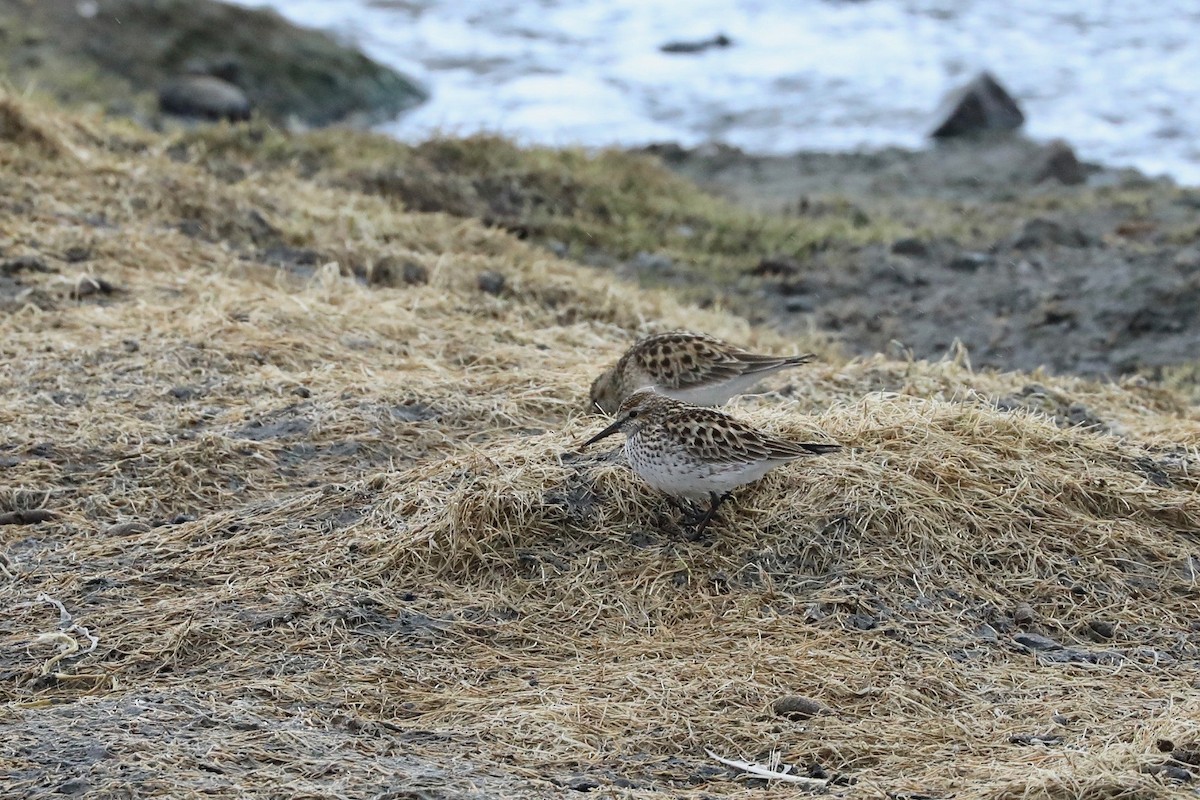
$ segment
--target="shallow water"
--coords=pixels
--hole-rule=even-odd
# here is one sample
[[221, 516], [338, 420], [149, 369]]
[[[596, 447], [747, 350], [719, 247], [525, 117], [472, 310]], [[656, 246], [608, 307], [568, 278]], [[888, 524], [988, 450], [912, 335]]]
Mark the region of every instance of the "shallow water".
[[[1031, 137], [1068, 139], [1084, 157], [1200, 184], [1200, 23], [1200, 4], [1192, 0], [1139, 4], [1100, 0], [867, 0], [863, 2], [818, 0], [393, 0], [275, 0], [269, 4], [297, 23], [329, 29], [358, 43], [371, 56], [419, 78], [432, 89], [432, 101], [384, 129], [407, 141], [435, 132], [499, 131], [528, 143], [602, 145], [676, 141], [688, 146], [716, 140], [762, 154], [899, 145], [920, 147], [942, 95], [983, 67], [992, 70], [1023, 104]], [[672, 55], [658, 50], [667, 41], [706, 39], [720, 33], [730, 36], [733, 46], [692, 55]]]

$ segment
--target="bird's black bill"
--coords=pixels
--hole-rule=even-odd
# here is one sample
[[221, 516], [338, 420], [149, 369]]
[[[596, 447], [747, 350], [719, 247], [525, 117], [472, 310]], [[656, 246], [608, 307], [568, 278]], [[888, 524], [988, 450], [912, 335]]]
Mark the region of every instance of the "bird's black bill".
[[581, 445], [581, 449], [585, 448], [619, 431], [623, 420], [618, 418], [617, 420]]

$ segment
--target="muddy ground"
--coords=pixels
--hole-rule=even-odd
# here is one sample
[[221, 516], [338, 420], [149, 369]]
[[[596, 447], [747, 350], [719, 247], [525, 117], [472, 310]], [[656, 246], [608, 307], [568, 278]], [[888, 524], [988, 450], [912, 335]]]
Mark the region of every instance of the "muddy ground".
[[[960, 340], [975, 366], [1097, 375], [1149, 372], [1194, 361], [1200, 339], [1200, 189], [1182, 188], [1129, 171], [1081, 164], [1072, 186], [1042, 175], [1054, 148], [1017, 138], [978, 143], [952, 143], [917, 152], [894, 149], [862, 154], [801, 153], [785, 158], [754, 157], [725, 147], [686, 151], [669, 146], [653, 149], [669, 166], [709, 190], [753, 209], [799, 217], [846, 214], [865, 227], [881, 216], [906, 221], [912, 233], [887, 242], [854, 247], [833, 241], [800, 258], [768, 258], [744, 280], [729, 282], [730, 295], [720, 298], [757, 320], [794, 333], [817, 328], [834, 333], [851, 352], [862, 354], [906, 349], [918, 358], [938, 358]], [[929, 233], [947, 215], [960, 217], [963, 224], [951, 235]]]

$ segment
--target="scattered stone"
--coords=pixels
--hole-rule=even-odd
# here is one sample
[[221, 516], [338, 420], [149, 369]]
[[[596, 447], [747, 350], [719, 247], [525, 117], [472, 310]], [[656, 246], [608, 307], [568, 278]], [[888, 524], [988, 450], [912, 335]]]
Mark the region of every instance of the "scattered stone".
[[111, 295], [118, 291], [117, 287], [105, 279], [90, 275], [85, 275], [80, 277], [71, 292], [71, 298], [80, 299], [94, 295]]
[[406, 258], [402, 259], [392, 256], [384, 256], [372, 265], [367, 277], [368, 283], [375, 285], [393, 286], [406, 285], [419, 285], [428, 283], [429, 275], [427, 268], [415, 261]]
[[1012, 97], [989, 72], [983, 71], [964, 86], [949, 92], [934, 116], [940, 121], [930, 135], [936, 138], [946, 138], [992, 132], [1001, 132], [1017, 130], [1025, 119], [1020, 107]]
[[1018, 249], [1031, 249], [1055, 245], [1060, 245], [1070, 247], [1084, 247], [1088, 246], [1088, 240], [1082, 231], [1075, 227], [1068, 228], [1055, 221], [1040, 217], [1031, 219], [1026, 222], [1013, 246]]
[[816, 310], [816, 305], [812, 298], [804, 295], [791, 295], [786, 297], [784, 304], [785, 310], [791, 313], [810, 313]]
[[419, 402], [408, 402], [392, 406], [390, 412], [394, 419], [405, 422], [417, 422], [437, 419], [437, 412], [429, 405]]
[[800, 696], [785, 696], [776, 700], [772, 705], [773, 712], [777, 715], [793, 721], [806, 720], [823, 713], [827, 713], [828, 709], [820, 703], [812, 699]]
[[312, 392], [308, 387], [301, 385], [291, 388], [291, 394], [306, 400], [312, 396]]
[[1194, 766], [1200, 766], [1200, 750], [1184, 748], [1173, 748], [1170, 752], [1171, 758], [1179, 763]]
[[1063, 140], [1054, 140], [1046, 146], [1034, 171], [1034, 183], [1040, 183], [1050, 180], [1055, 180], [1064, 185], [1076, 185], [1084, 183], [1087, 178], [1087, 172], [1084, 166], [1078, 159], [1072, 147]]
[[639, 250], [629, 262], [630, 266], [640, 272], [646, 272], [668, 274], [673, 270], [674, 262], [669, 256]]
[[1054, 640], [1036, 633], [1023, 632], [1013, 636], [1013, 641], [1019, 645], [1030, 651], [1046, 651], [1061, 650], [1065, 647], [1060, 643]]
[[55, 790], [58, 794], [69, 795], [78, 795], [89, 791], [91, 785], [89, 781], [81, 777], [77, 777], [68, 780], [58, 785]]
[[0, 264], [0, 274], [11, 275], [21, 272], [33, 272], [46, 273], [54, 271], [48, 265], [45, 260], [38, 256], [27, 255], [6, 260]]
[[1192, 246], [1180, 250], [1175, 255], [1172, 261], [1173, 267], [1182, 272], [1188, 273], [1200, 271], [1200, 246]]
[[1027, 746], [1036, 744], [1045, 746], [1061, 744], [1063, 740], [1061, 736], [1053, 734], [1016, 734], [1009, 737], [1009, 743], [1022, 746]]
[[947, 262], [946, 267], [951, 270], [972, 273], [991, 263], [992, 259], [988, 254], [979, 252], [967, 252], [959, 255]]
[[581, 792], [589, 792], [602, 786], [597, 780], [586, 776], [576, 776], [569, 779], [565, 784], [568, 789]]
[[90, 247], [80, 245], [76, 245], [66, 249], [63, 254], [63, 260], [69, 263], [78, 263], [90, 260], [92, 256], [92, 251]]
[[749, 274], [758, 277], [785, 277], [797, 275], [801, 270], [801, 264], [794, 259], [785, 257], [777, 257], [773, 258], [764, 258], [754, 267], [749, 270]]
[[402, 273], [402, 278], [405, 284], [410, 285], [423, 285], [428, 283], [429, 279], [429, 273], [426, 267], [414, 261], [406, 261], [403, 266]]
[[494, 271], [486, 271], [479, 274], [477, 281], [479, 289], [487, 294], [498, 295], [502, 293], [506, 284], [506, 277], [501, 273]]
[[286, 418], [271, 422], [259, 420], [254, 421], [232, 434], [236, 438], [241, 438], [253, 441], [262, 441], [306, 434], [311, 429], [311, 422], [302, 418]]
[[891, 246], [891, 250], [892, 254], [922, 258], [928, 256], [930, 251], [926, 243], [914, 237], [907, 237], [896, 240]]
[[162, 112], [179, 116], [214, 121], [224, 120], [239, 121], [249, 120], [253, 106], [241, 89], [226, 81], [211, 75], [183, 75], [172, 80], [159, 89], [158, 100]]
[[1032, 607], [1027, 603], [1018, 603], [1014, 611], [1013, 617], [1014, 623], [1020, 626], [1026, 626], [1030, 624], [1034, 621], [1035, 617]]
[[722, 33], [708, 39], [691, 41], [674, 41], [663, 44], [660, 48], [660, 52], [676, 54], [691, 54], [700, 53], [710, 49], [726, 48], [733, 44], [732, 40]]
[[1143, 772], [1147, 774], [1160, 776], [1168, 780], [1180, 783], [1188, 783], [1194, 780], [1195, 776], [1188, 770], [1184, 768], [1170, 764], [1161, 764], [1157, 765], [1150, 765], [1143, 767]]
[[55, 518], [54, 512], [44, 509], [35, 509], [31, 510], [23, 510], [8, 512], [0, 514], [0, 525], [28, 525], [51, 521]]
[[857, 613], [849, 615], [847, 622], [850, 627], [859, 630], [865, 631], [872, 630], [878, 627], [879, 621], [876, 617], [863, 613]]
[[122, 536], [133, 535], [147, 532], [151, 530], [150, 526], [140, 522], [134, 521], [119, 523], [111, 525], [103, 531], [103, 535], [117, 537]]
[[196, 387], [188, 386], [174, 386], [169, 391], [170, 396], [179, 401], [190, 401], [196, 399], [202, 395], [202, 390]]

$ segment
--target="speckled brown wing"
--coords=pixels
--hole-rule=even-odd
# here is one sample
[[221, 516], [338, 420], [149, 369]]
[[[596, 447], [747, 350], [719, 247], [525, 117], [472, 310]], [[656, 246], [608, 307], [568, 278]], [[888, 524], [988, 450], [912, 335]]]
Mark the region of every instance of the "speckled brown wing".
[[[643, 372], [654, 377], [659, 385], [669, 390], [682, 390], [721, 383], [746, 374], [748, 362], [741, 361], [734, 355], [737, 351], [721, 341], [706, 335], [687, 332], [671, 332], [648, 337], [627, 355], [636, 361], [636, 366]], [[768, 368], [763, 366], [750, 371], [757, 371]]]
[[716, 410], [704, 408], [689, 407], [670, 414], [662, 423], [671, 436], [682, 443], [689, 454], [705, 463], [747, 464], [770, 460], [784, 461], [840, 449], [839, 445], [794, 442], [763, 434], [750, 426]]

